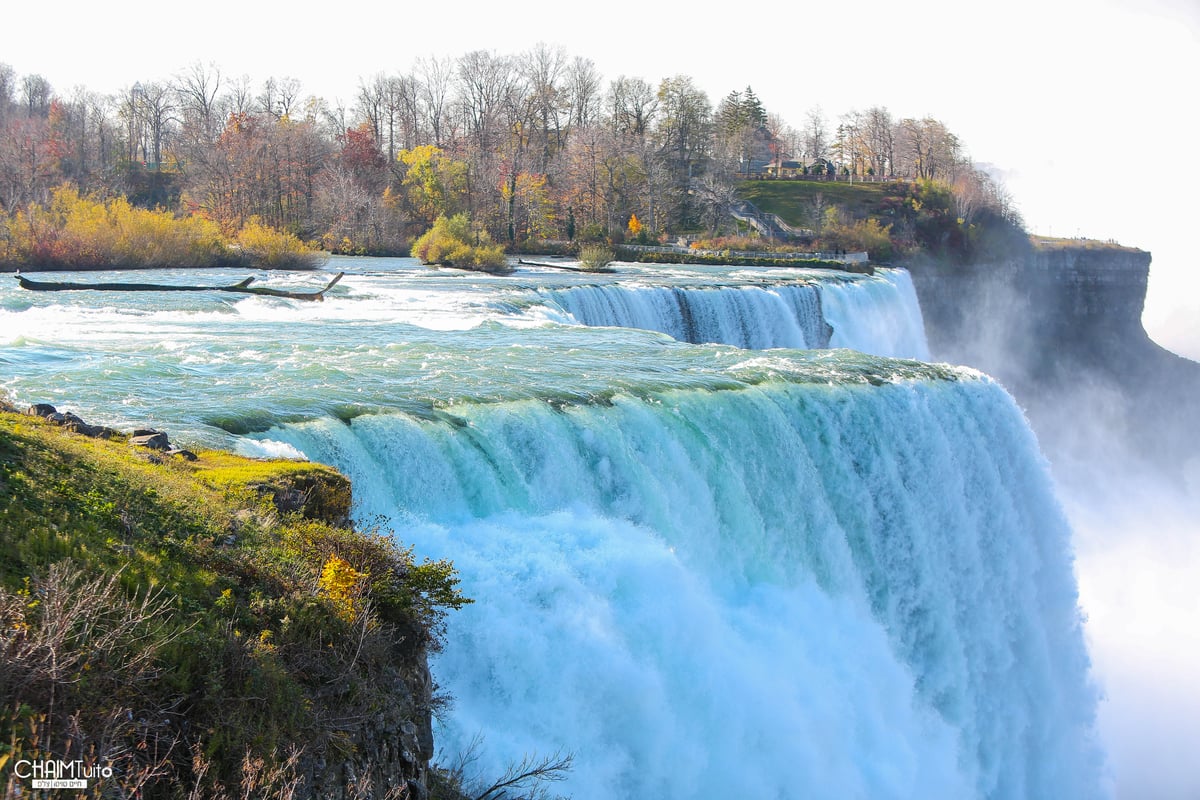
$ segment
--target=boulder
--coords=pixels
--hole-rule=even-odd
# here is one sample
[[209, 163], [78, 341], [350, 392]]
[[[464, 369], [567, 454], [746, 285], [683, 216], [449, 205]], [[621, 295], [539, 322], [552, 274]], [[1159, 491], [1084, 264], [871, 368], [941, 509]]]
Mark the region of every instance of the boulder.
[[140, 430], [134, 432], [129, 441], [133, 445], [158, 450], [169, 451], [172, 447], [166, 434], [158, 431], [144, 431]]
[[32, 416], [47, 417], [58, 412], [57, 410], [53, 405], [41, 403], [29, 406], [27, 414]]

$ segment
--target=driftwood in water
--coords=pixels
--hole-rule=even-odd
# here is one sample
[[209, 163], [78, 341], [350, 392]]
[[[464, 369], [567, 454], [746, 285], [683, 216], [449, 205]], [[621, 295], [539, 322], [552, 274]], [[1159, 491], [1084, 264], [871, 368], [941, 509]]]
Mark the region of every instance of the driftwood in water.
[[562, 264], [555, 264], [540, 262], [529, 261], [519, 258], [517, 260], [518, 265], [542, 267], [576, 272], [583, 271], [576, 267], [567, 266]]
[[608, 273], [615, 272], [614, 269], [607, 267], [596, 269], [586, 269], [582, 267], [571, 266], [541, 262], [528, 261], [518, 258], [517, 263], [520, 265], [542, 267], [580, 273]]
[[228, 286], [181, 286], [161, 284], [133, 283], [82, 283], [34, 281], [18, 274], [16, 277], [22, 288], [35, 291], [60, 291], [83, 290], [110, 291], [216, 291], [259, 295], [301, 300], [323, 301], [325, 293], [341, 280], [344, 274], [340, 272], [324, 288], [315, 292], [304, 292], [249, 286], [255, 280], [252, 276], [236, 284]]

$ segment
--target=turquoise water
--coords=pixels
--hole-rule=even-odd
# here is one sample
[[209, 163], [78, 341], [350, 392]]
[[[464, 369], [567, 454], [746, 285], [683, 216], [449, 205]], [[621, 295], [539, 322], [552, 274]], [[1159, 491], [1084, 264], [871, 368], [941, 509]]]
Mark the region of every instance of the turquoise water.
[[[244, 433], [276, 422], [326, 414], [344, 417], [399, 407], [417, 413], [454, 404], [532, 397], [558, 402], [602, 401], [621, 391], [642, 392], [658, 388], [715, 387], [762, 381], [776, 372], [804, 380], [857, 380], [870, 373], [924, 369], [907, 364], [882, 367], [850, 353], [796, 353], [766, 361], [731, 348], [688, 346], [653, 332], [579, 326], [554, 300], [556, 292], [603, 287], [634, 294], [667, 287], [733, 297], [823, 283], [840, 295], [874, 288], [881, 317], [911, 315], [916, 302], [883, 280], [825, 272], [624, 267], [621, 275], [584, 276], [549, 270], [529, 270], [504, 278], [421, 268], [412, 259], [335, 259], [328, 268], [349, 273], [324, 303], [214, 293], [29, 292], [0, 276], [0, 386], [21, 402], [54, 402], [110, 425], [156, 424], [203, 443], [230, 443], [223, 432]], [[45, 279], [229, 285], [254, 272], [209, 270], [47, 275]], [[256, 274], [260, 285], [303, 289], [324, 286], [329, 274]], [[731, 328], [771, 327], [770, 319], [737, 320], [742, 307], [730, 302]]]
[[[51, 401], [96, 423], [161, 425], [177, 440], [219, 444], [247, 453], [307, 457], [337, 466], [353, 479], [357, 516], [379, 518], [425, 556], [453, 558], [475, 603], [454, 615], [434, 673], [455, 702], [436, 733], [447, 757], [484, 737], [477, 766], [492, 777], [529, 752], [573, 751], [577, 764], [561, 790], [578, 798], [1096, 797], [1101, 794], [1102, 757], [1093, 740], [1095, 702], [1079, 620], [1067, 525], [1025, 418], [1000, 386], [970, 370], [887, 356], [927, 354], [907, 274], [889, 271], [873, 278], [793, 271], [625, 267], [613, 277], [530, 270], [502, 278], [428, 271], [407, 260], [342, 260], [330, 266], [349, 272], [325, 303], [220, 295], [33, 294], [0, 283], [0, 362], [4, 387], [21, 402]], [[245, 273], [138, 274], [138, 280], [233, 283]], [[262, 275], [268, 286], [324, 285], [329, 275]], [[833, 349], [796, 349], [826, 335]]]

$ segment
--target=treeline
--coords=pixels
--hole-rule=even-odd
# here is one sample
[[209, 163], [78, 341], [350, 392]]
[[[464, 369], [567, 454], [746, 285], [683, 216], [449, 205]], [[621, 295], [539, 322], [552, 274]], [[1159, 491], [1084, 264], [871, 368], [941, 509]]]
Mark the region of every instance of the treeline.
[[894, 119], [884, 107], [849, 113], [834, 127], [814, 108], [798, 129], [771, 113], [750, 87], [730, 92], [715, 104], [687, 75], [664, 78], [656, 86], [637, 76], [605, 80], [590, 60], [541, 44], [517, 56], [475, 51], [456, 58], [418, 58], [407, 72], [362, 79], [351, 109], [305, 94], [296, 80], [270, 78], [255, 88], [247, 78], [232, 79], [215, 66], [193, 65], [166, 81], [138, 81], [114, 97], [79, 89], [60, 95], [43, 79], [0, 64], [0, 208], [9, 216], [49, 202], [54, 189], [64, 183], [91, 198], [127, 197], [132, 205], [203, 217], [231, 236], [253, 218], [329, 250], [353, 253], [401, 252], [439, 218], [464, 214], [493, 240], [510, 247], [546, 240], [621, 240], [633, 215], [641, 221], [640, 238], [651, 240], [688, 231], [721, 232], [739, 179], [783, 173], [783, 166], [844, 175], [937, 180], [957, 187], [969, 204], [990, 203], [1012, 211], [1002, 191], [970, 164], [959, 140], [935, 119]]

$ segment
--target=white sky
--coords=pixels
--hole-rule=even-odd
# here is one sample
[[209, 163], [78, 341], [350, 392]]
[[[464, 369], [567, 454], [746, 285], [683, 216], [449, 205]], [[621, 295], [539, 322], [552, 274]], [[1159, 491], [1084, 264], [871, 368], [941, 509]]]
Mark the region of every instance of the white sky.
[[541, 41], [594, 60], [606, 80], [625, 74], [655, 82], [673, 74], [691, 75], [715, 103], [729, 91], [751, 85], [767, 107], [799, 127], [808, 108], [819, 105], [832, 123], [849, 109], [886, 105], [896, 117], [934, 115], [960, 135], [974, 159], [999, 167], [1034, 233], [1113, 239], [1154, 252], [1153, 280], [1145, 321], [1156, 339], [1200, 359], [1200, 285], [1191, 256], [1193, 213], [1185, 207], [1182, 182], [1189, 178], [1200, 105], [1196, 84], [1200, 71], [1200, 3], [1195, 0], [1018, 0], [984, 7], [955, 0], [865, 0], [837, 12], [828, 4], [764, 0], [715, 10], [623, 0], [585, 6], [556, 0], [408, 5], [346, 0], [308, 15], [293, 3], [212, 0], [202, 6], [131, 6], [118, 13], [105, 4], [67, 0], [49, 5], [21, 3], [6, 9], [0, 56], [21, 74], [41, 73], [61, 92], [78, 85], [108, 93], [142, 80], [165, 80], [194, 63], [215, 63], [228, 76], [248, 75], [256, 85], [268, 77], [296, 77], [308, 93], [351, 105], [360, 77], [406, 71], [418, 55], [457, 56], [476, 48], [516, 54]]

